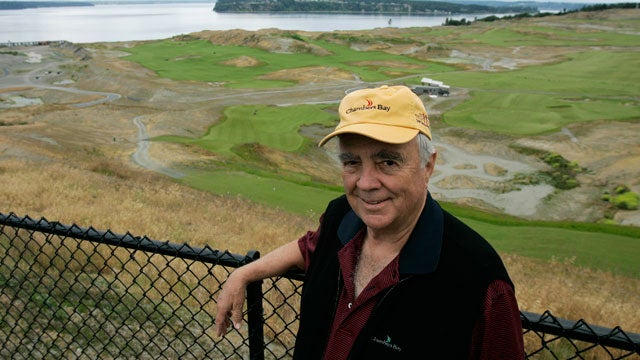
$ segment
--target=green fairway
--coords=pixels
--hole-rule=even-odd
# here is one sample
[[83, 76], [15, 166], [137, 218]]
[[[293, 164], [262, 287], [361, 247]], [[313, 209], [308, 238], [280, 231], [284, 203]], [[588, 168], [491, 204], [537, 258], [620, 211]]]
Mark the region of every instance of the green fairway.
[[337, 120], [335, 115], [325, 110], [332, 105], [301, 105], [281, 107], [247, 105], [249, 106], [233, 106], [226, 109], [222, 120], [219, 124], [212, 126], [206, 134], [197, 139], [172, 136], [161, 136], [154, 140], [193, 144], [223, 157], [229, 161], [216, 163], [209, 171], [190, 171], [183, 181], [193, 187], [217, 193], [237, 195], [295, 213], [321, 213], [328, 201], [342, 193], [339, 188], [315, 182], [307, 175], [302, 173], [283, 172], [274, 173], [262, 163], [260, 155], [255, 153], [247, 154], [243, 145], [256, 144], [286, 152], [298, 152], [311, 141], [298, 133], [301, 127], [307, 125], [334, 126]]
[[634, 100], [621, 100], [601, 98], [592, 99], [588, 98], [569, 98], [562, 96], [556, 96], [514, 92], [510, 93], [502, 92], [497, 93], [474, 91], [472, 99], [446, 113], [443, 117], [445, 122], [450, 125], [516, 135], [534, 135], [550, 132], [559, 131], [562, 127], [575, 122], [585, 122], [599, 120], [632, 120], [640, 117], [640, 107]]
[[594, 51], [576, 54], [566, 61], [550, 65], [529, 67], [519, 70], [497, 73], [469, 72], [446, 73], [438, 77], [447, 83], [472, 89], [472, 99], [452, 109], [443, 116], [445, 122], [451, 125], [518, 135], [533, 135], [558, 130], [565, 125], [576, 122], [585, 122], [597, 120], [615, 120], [622, 121], [640, 118], [640, 105], [637, 96], [640, 92], [640, 72], [634, 69], [640, 68], [640, 56], [636, 53]]
[[485, 237], [500, 251], [549, 261], [553, 260], [560, 262], [568, 261], [578, 266], [590, 268], [635, 278], [640, 278], [640, 242], [637, 236], [625, 236], [608, 233], [583, 231], [551, 226], [519, 226], [494, 224], [465, 218], [464, 221]]
[[[320, 40], [310, 41], [311, 45], [318, 46], [330, 54], [320, 56], [308, 53], [280, 53], [244, 46], [215, 45], [203, 40], [181, 41], [170, 41], [166, 40], [144, 44], [125, 50], [131, 54], [127, 58], [155, 71], [160, 76], [178, 80], [192, 80], [223, 83], [228, 87], [241, 88], [260, 88], [292, 86], [295, 81], [269, 80], [260, 79], [264, 76], [285, 69], [292, 69], [310, 67], [332, 67], [354, 73], [365, 81], [379, 81], [390, 80], [395, 77], [430, 72], [449, 71], [453, 68], [443, 65], [419, 60], [404, 56], [375, 51], [361, 52], [348, 47], [325, 42]], [[255, 59], [258, 63], [254, 66], [235, 66], [231, 62], [242, 57]], [[368, 64], [354, 64], [354, 62], [367, 60]]]
[[243, 172], [223, 171], [204, 172], [192, 171], [186, 179], [185, 183], [195, 188], [221, 194], [227, 194], [239, 196], [262, 203], [294, 213], [316, 216], [321, 214], [330, 200], [341, 195], [342, 191], [319, 187], [307, 186], [281, 179], [254, 175]]
[[640, 72], [635, 71], [640, 65], [640, 58], [636, 52], [606, 51], [576, 52], [562, 61], [552, 64], [537, 66], [531, 66], [516, 70], [499, 72], [455, 72], [439, 75], [445, 82], [468, 88], [480, 90], [497, 90], [508, 92], [536, 93], [545, 95], [571, 97], [613, 97], [617, 98], [634, 97], [638, 95]]
[[335, 116], [323, 110], [328, 105], [302, 105], [282, 107], [266, 106], [233, 106], [225, 109], [222, 121], [209, 129], [205, 135], [197, 139], [167, 136], [157, 138], [157, 140], [183, 142], [195, 144], [214, 153], [234, 158], [233, 148], [243, 144], [256, 143], [279, 150], [293, 152], [300, 150], [306, 139], [298, 133], [301, 126], [306, 125], [319, 125], [329, 127], [335, 124]]

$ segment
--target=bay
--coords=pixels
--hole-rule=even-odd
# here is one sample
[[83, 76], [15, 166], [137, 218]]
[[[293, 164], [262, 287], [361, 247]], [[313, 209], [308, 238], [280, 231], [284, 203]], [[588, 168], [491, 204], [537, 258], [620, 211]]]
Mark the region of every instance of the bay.
[[391, 27], [405, 28], [412, 27], [429, 27], [442, 25], [446, 18], [471, 20], [493, 14], [470, 14], [434, 16], [335, 14], [310, 14], [306, 13], [270, 14], [241, 13], [243, 14], [217, 13], [213, 11], [214, 3], [204, 2], [177, 2], [175, 3], [141, 3], [97, 4], [93, 6], [38, 8], [18, 10], [0, 10], [0, 43], [13, 42], [46, 41], [64, 40], [76, 43], [109, 42], [164, 39], [179, 35], [206, 30], [229, 30], [233, 29], [254, 30], [273, 28], [285, 30], [319, 31], [354, 30], [367, 30], [376, 28]]

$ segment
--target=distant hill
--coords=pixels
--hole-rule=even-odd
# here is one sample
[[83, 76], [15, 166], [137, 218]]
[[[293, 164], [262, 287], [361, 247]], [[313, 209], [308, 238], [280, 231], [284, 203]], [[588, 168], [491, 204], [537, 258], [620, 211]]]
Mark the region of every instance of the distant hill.
[[[576, 10], [594, 4], [586, 3], [553, 2], [523, 1], [508, 1], [486, 0], [447, 0], [447, 2], [455, 3], [485, 5], [498, 8], [509, 7], [534, 7], [540, 10], [555, 10], [559, 11], [566, 10]], [[426, 1], [430, 0], [423, 0]]]
[[485, 5], [486, 2], [478, 1], [477, 3], [457, 2], [431, 1], [401, 0], [372, 0], [363, 2], [351, 0], [342, 1], [276, 0], [266, 2], [253, 0], [218, 0], [214, 6], [214, 11], [222, 13], [229, 12], [322, 12], [351, 13], [384, 14], [440, 15], [445, 14], [494, 13], [511, 13], [538, 12], [538, 7], [531, 5], [515, 5], [511, 3], [494, 1], [494, 6]]
[[32, 8], [53, 7], [85, 6], [93, 6], [95, 5], [89, 2], [67, 1], [0, 1], [0, 10], [16, 10]]

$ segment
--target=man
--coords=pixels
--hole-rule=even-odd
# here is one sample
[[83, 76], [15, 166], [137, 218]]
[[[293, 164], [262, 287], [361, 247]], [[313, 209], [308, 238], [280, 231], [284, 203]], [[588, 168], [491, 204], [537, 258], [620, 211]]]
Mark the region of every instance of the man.
[[338, 137], [345, 195], [330, 202], [320, 220], [319, 228], [232, 272], [218, 297], [218, 312], [215, 320], [218, 336], [225, 334], [230, 325], [240, 328], [246, 286], [250, 282], [281, 274], [294, 267], [305, 270], [305, 278], [302, 294], [299, 326], [293, 359], [311, 360], [377, 359], [524, 359], [521, 321], [513, 285], [499, 256], [485, 239], [439, 206], [428, 191], [428, 184], [435, 167], [437, 153], [433, 146], [428, 116], [420, 98], [405, 86], [384, 86], [373, 89], [357, 90], [346, 95], [339, 105], [340, 122], [335, 130], [320, 141], [319, 147], [334, 137]]

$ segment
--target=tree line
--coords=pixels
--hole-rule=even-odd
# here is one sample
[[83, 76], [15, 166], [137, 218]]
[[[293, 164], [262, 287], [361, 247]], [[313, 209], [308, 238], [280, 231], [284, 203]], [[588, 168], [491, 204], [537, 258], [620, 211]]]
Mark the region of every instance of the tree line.
[[512, 15], [507, 15], [500, 17], [492, 15], [482, 18], [475, 18], [474, 20], [446, 18], [444, 23], [441, 25], [448, 26], [460, 26], [469, 25], [476, 21], [488, 22], [535, 17], [558, 16], [576, 12], [584, 12], [599, 11], [611, 9], [624, 9], [637, 8], [639, 7], [638, 3], [619, 3], [615, 4], [603, 4], [587, 5], [579, 9], [569, 10], [564, 10], [555, 13], [545, 12], [534, 12], [536, 13], [525, 12]]
[[228, 12], [327, 12], [350, 13], [385, 14], [451, 14], [474, 13], [503, 13], [526, 12], [537, 12], [537, 8], [529, 6], [507, 6], [501, 7], [472, 4], [462, 4], [437, 1], [423, 1], [401, 0], [386, 1], [382, 0], [346, 1], [321, 1], [287, 0], [258, 1], [254, 0], [218, 0], [214, 6], [214, 11], [223, 13]]

